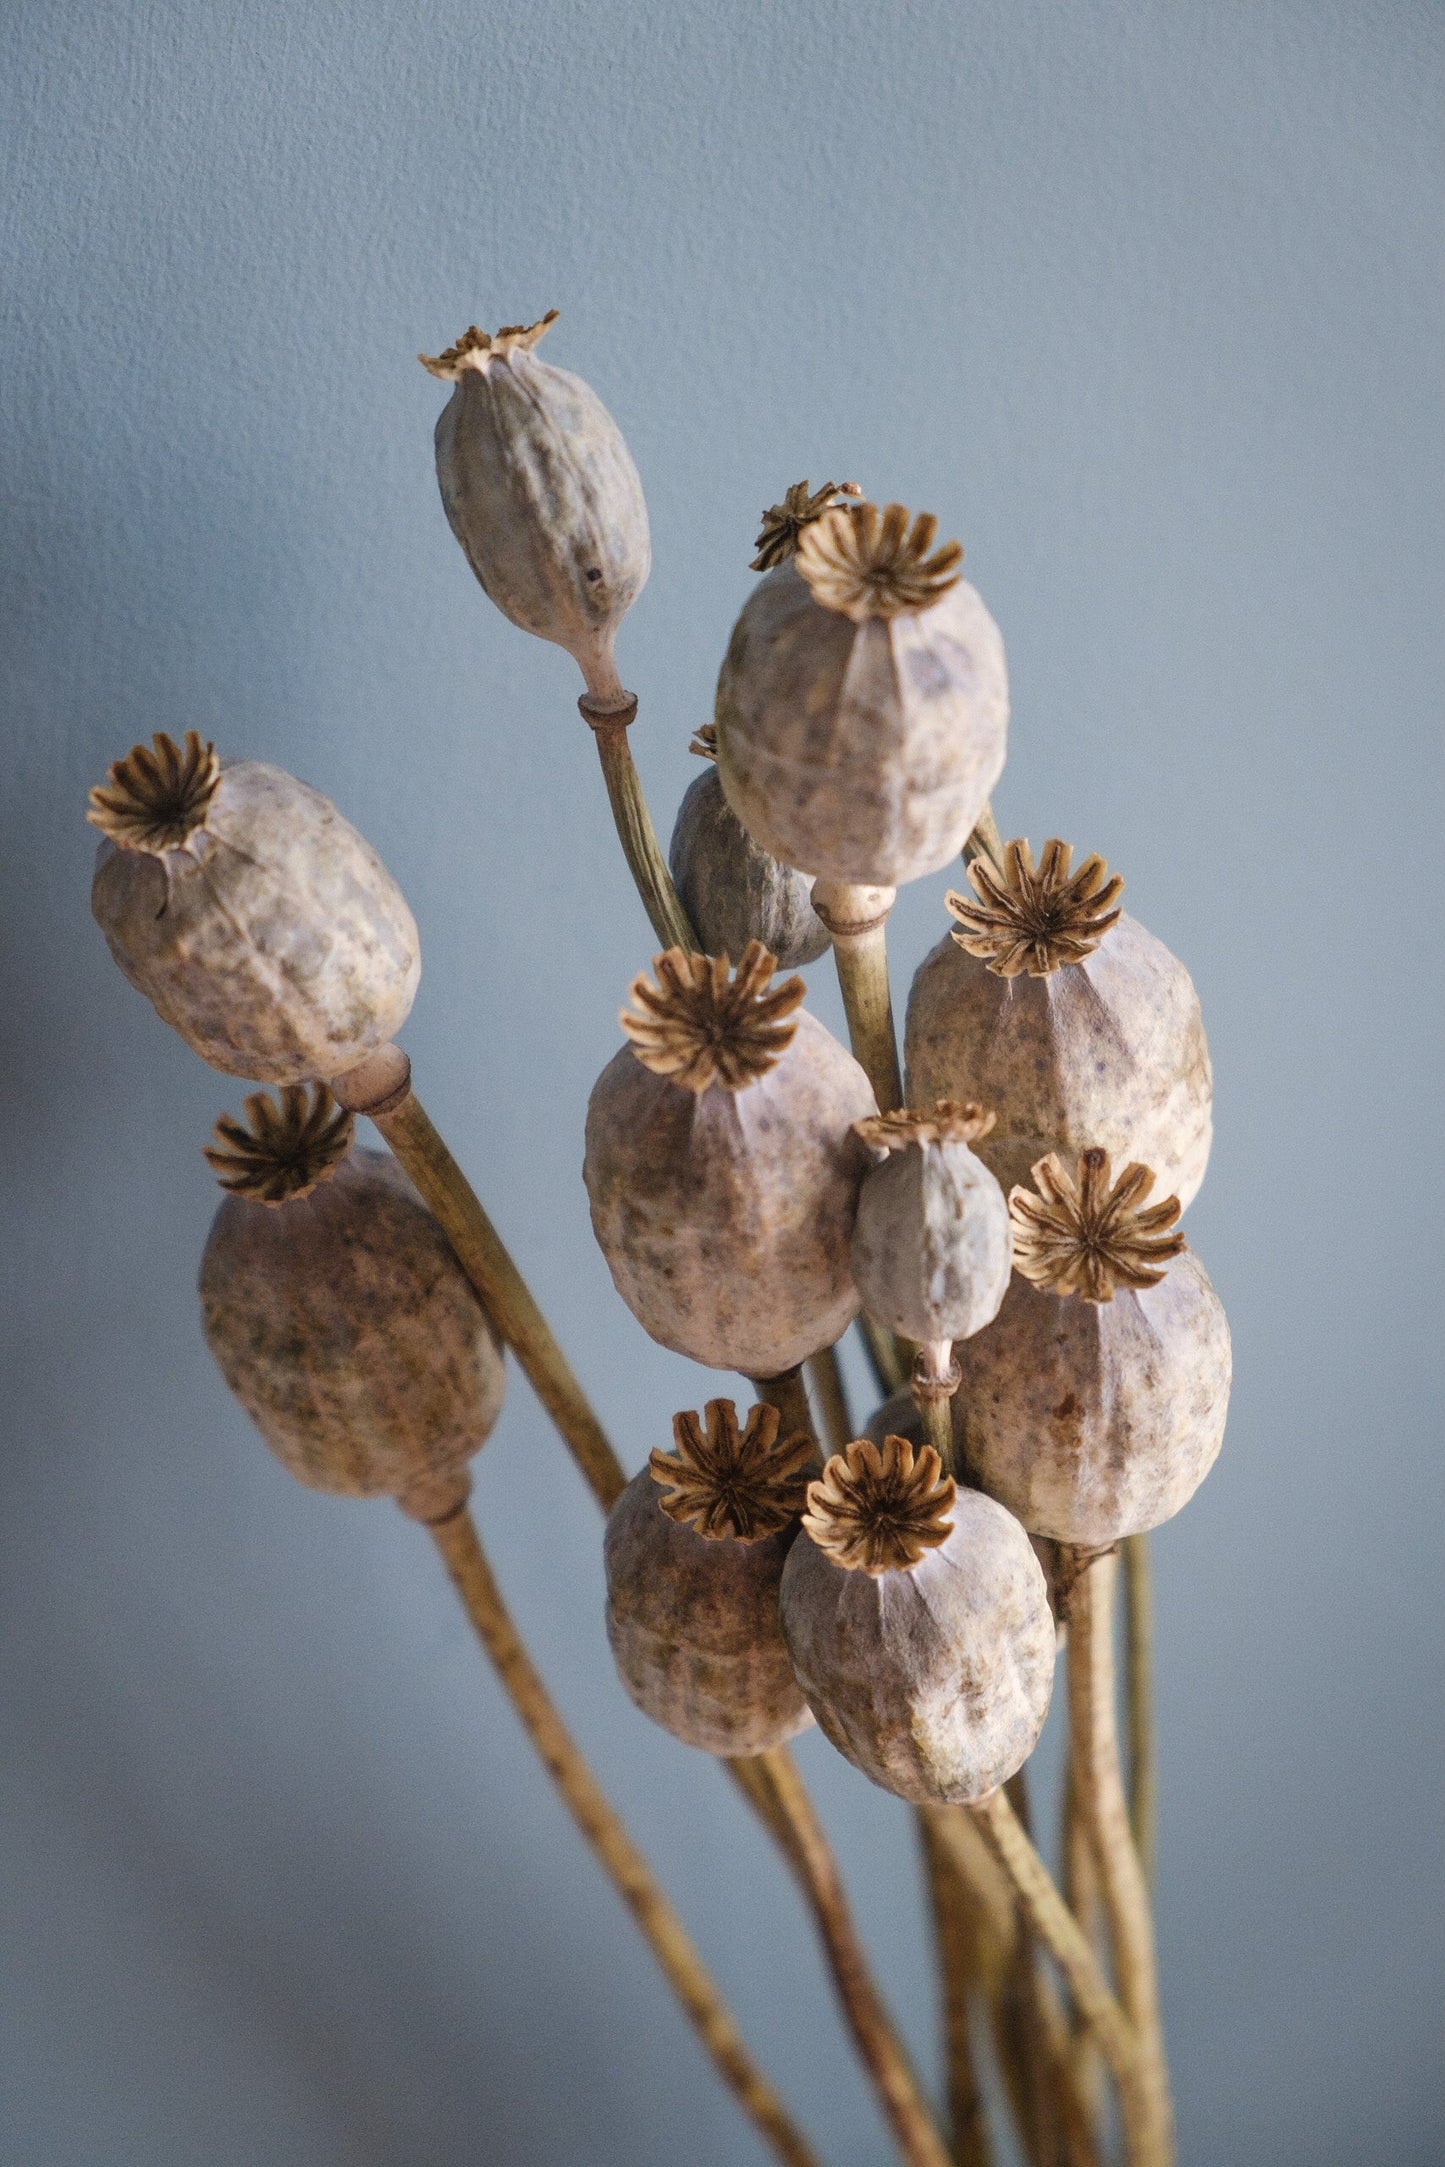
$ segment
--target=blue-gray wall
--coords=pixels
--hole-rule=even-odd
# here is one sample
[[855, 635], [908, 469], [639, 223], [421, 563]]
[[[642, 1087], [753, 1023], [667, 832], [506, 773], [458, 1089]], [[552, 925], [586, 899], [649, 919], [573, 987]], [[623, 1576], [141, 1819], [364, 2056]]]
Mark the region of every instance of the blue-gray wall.
[[[578, 1170], [583, 1103], [649, 939], [615, 851], [570, 663], [501, 622], [476, 589], [440, 515], [429, 452], [439, 390], [412, 358], [462, 329], [562, 308], [548, 355], [587, 374], [625, 426], [652, 506], [656, 567], [622, 642], [640, 758], [661, 821], [684, 788], [761, 506], [804, 472], [936, 508], [1007, 634], [1015, 697], [1013, 752], [997, 801], [1006, 832], [1063, 833], [1126, 871], [1132, 908], [1190, 963], [1209, 1019], [1219, 1089], [1216, 1159], [1190, 1228], [1233, 1316], [1238, 1376], [1226, 1455], [1193, 1507], [1158, 1540], [1164, 1977], [1187, 2167], [1407, 2167], [1438, 2157], [1439, 1450], [1425, 1408], [1437, 1184], [1440, 12], [1405, 0], [964, 0], [683, 0], [11, 1], [0, 27], [4, 1063], [4, 1328], [11, 1344], [3, 1463], [3, 2157], [21, 2167], [716, 2166], [759, 2159], [522, 1744], [419, 1535], [387, 1507], [334, 1504], [294, 1488], [228, 1401], [199, 1340], [193, 1274], [215, 1196], [198, 1147], [240, 1088], [203, 1070], [117, 976], [89, 919], [84, 789], [138, 736], [193, 726], [321, 784], [380, 847], [416, 908], [427, 966], [409, 1038], [422, 1090], [527, 1269], [632, 1466], [712, 1381], [649, 1345], [616, 1300], [589, 1237]], [[716, 1773], [646, 1728], [615, 1687], [602, 1638], [596, 1514], [519, 1383], [478, 1485], [506, 1588], [596, 1765], [655, 1854], [771, 2069], [841, 2167], [883, 2155], [790, 1890]], [[842, 1845], [889, 1988], [931, 2052], [909, 1821], [812, 1739], [801, 1755]], [[941, 875], [899, 903], [898, 983], [943, 927]]]

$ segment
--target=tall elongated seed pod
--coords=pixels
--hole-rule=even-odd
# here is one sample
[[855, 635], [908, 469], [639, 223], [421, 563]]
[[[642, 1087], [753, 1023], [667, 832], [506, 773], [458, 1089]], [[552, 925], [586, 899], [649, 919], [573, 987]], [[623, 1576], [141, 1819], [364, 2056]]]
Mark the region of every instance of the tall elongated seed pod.
[[464, 1496], [463, 1469], [495, 1425], [505, 1389], [503, 1359], [497, 1340], [440, 1227], [391, 1156], [351, 1147], [352, 1116], [339, 1112], [319, 1086], [311, 1099], [297, 1086], [276, 1103], [259, 1093], [247, 1101], [248, 1124], [222, 1119], [208, 1157], [229, 1194], [215, 1215], [199, 1275], [206, 1342], [232, 1391], [287, 1469], [310, 1488], [357, 1496], [391, 1494], [407, 1502], [450, 1490]]
[[715, 709], [719, 773], [730, 804], [763, 849], [804, 872], [847, 884], [893, 887], [939, 868], [960, 851], [1003, 767], [1008, 706], [1002, 637], [975, 590], [958, 576], [959, 545], [933, 550], [938, 523], [930, 516], [865, 504], [826, 511], [798, 534], [795, 554], [766, 572], [737, 621], [720, 675]]
[[1214, 1462], [1222, 1443], [1231, 1375], [1230, 1341], [1223, 1309], [1203, 1269], [1177, 1231], [1178, 1199], [1146, 1205], [1154, 1179], [1143, 1165], [1128, 1165], [1113, 1182], [1107, 1152], [1089, 1149], [1072, 1169], [1054, 1154], [1033, 1169], [1035, 1190], [1013, 1190], [1016, 1274], [994, 1323], [955, 1349], [963, 1380], [956, 1404], [962, 1410], [969, 1475], [1036, 1534], [1083, 1548], [1100, 1548], [1159, 1525], [1187, 1503]]
[[874, 1117], [858, 1125], [861, 1138], [882, 1156], [864, 1178], [851, 1250], [852, 1270], [868, 1313], [878, 1323], [916, 1342], [931, 1343], [966, 1338], [991, 1320], [1005, 1296], [1011, 1268], [1012, 1242], [1008, 1205], [999, 1184], [970, 1148], [989, 1133], [993, 1116], [979, 1108], [942, 1102], [925, 1114], [906, 1111]]
[[973, 895], [946, 898], [957, 927], [925, 959], [914, 978], [905, 1025], [907, 1092], [919, 1104], [938, 1097], [978, 1100], [996, 1111], [996, 1128], [978, 1149], [1005, 1189], [1024, 1180], [1035, 1161], [1055, 1149], [1069, 1156], [1094, 1145], [1149, 1164], [1163, 1187], [1188, 1205], [1202, 1181], [1212, 1137], [1212, 1076], [1198, 998], [1185, 967], [1156, 938], [1116, 906], [1123, 880], [1094, 855], [1072, 871], [1070, 846], [1051, 839], [1035, 867], [1026, 841], [1010, 842], [1002, 875], [978, 859], [968, 869]]
[[780, 969], [794, 969], [819, 957], [829, 946], [830, 934], [812, 908], [809, 879], [771, 856], [748, 833], [727, 802], [715, 766], [715, 727], [709, 724], [697, 733], [693, 748], [709, 759], [708, 769], [689, 786], [679, 810], [669, 849], [670, 869], [686, 911], [708, 955], [740, 957], [752, 940], [762, 941]]
[[622, 1684], [642, 1711], [687, 1744], [728, 1757], [754, 1756], [784, 1743], [814, 1720], [793, 1675], [778, 1616], [779, 1587], [785, 1559], [797, 1532], [809, 1472], [817, 1468], [812, 1439], [802, 1434], [779, 1440], [778, 1410], [761, 1402], [740, 1426], [733, 1401], [714, 1400], [701, 1417], [689, 1411], [674, 1417], [675, 1453], [652, 1452], [650, 1464], [629, 1483], [609, 1517], [604, 1546], [609, 1640]]
[[770, 989], [773, 959], [755, 942], [731, 976], [725, 961], [669, 951], [655, 960], [659, 984], [640, 977], [631, 990], [638, 1009], [621, 1016], [631, 1042], [605, 1068], [589, 1100], [584, 1170], [594, 1230], [620, 1294], [653, 1338], [701, 1363], [758, 1378], [776, 1376], [840, 1337], [860, 1306], [847, 1255], [866, 1154], [852, 1124], [875, 1106], [860, 1066], [814, 1018], [797, 1010], [804, 991], [801, 979]]
[[1042, 1571], [1022, 1526], [991, 1499], [942, 1477], [937, 1453], [889, 1435], [880, 1447], [863, 1438], [829, 1461], [821, 1480], [810, 1486], [803, 1528], [784, 1569], [781, 1599], [783, 1630], [801, 1688], [829, 1740], [873, 1782], [915, 1804], [970, 1803], [987, 1796], [1021, 1767], [1038, 1740], [1051, 1695], [1056, 1638]]
[[535, 348], [557, 316], [555, 309], [529, 327], [509, 326], [492, 335], [472, 327], [440, 357], [419, 357], [431, 374], [455, 388], [435, 427], [437, 471], [444, 506], [453, 531], [486, 594], [515, 624], [568, 650], [580, 665], [591, 697], [605, 705], [623, 697], [612, 654], [618, 625], [648, 577], [650, 554], [647, 514], [638, 472], [616, 423], [584, 380], [539, 358]]
[[224, 765], [194, 731], [180, 748], [162, 734], [112, 766], [108, 783], [92, 791], [88, 819], [102, 831], [92, 889], [92, 910], [123, 973], [206, 1062], [220, 1070], [260, 1082], [287, 1084], [340, 1074], [391, 1041], [409, 1014], [420, 974], [419, 939], [407, 902], [375, 852], [325, 797], [277, 767], [249, 760]]

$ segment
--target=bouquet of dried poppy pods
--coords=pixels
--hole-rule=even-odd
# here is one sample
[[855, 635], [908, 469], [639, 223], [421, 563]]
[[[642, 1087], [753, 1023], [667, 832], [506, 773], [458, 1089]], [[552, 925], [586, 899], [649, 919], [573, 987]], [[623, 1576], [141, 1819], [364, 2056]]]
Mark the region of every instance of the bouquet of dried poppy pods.
[[[93, 793], [95, 915], [124, 974], [210, 1065], [263, 1085], [206, 1151], [225, 1192], [200, 1268], [203, 1331], [224, 1379], [288, 1470], [314, 1488], [393, 1499], [429, 1532], [517, 1715], [740, 2107], [776, 2158], [816, 2159], [569, 1734], [508, 1614], [470, 1509], [468, 1463], [500, 1418], [508, 1353], [521, 1365], [605, 1514], [606, 1632], [624, 1694], [679, 1742], [715, 1757], [767, 1830], [807, 1904], [846, 2024], [898, 2156], [912, 2167], [988, 2167], [1006, 2113], [1030, 2167], [1169, 2167], [1174, 2141], [1152, 1934], [1146, 1534], [1186, 1504], [1221, 1448], [1231, 1365], [1224, 1311], [1177, 1223], [1204, 1176], [1213, 1089], [1198, 1000], [1184, 967], [1118, 904], [1123, 882], [1096, 856], [1001, 839], [989, 802], [1004, 765], [1009, 698], [1002, 635], [932, 515], [868, 501], [857, 484], [791, 485], [757, 536], [753, 586], [722, 649], [715, 712], [693, 737], [708, 765], [686, 794], [664, 859], [633, 762], [615, 640], [651, 562], [643, 490], [620, 430], [587, 384], [538, 356], [553, 315], [491, 334], [472, 328], [427, 368], [453, 388], [435, 437], [445, 513], [484, 591], [514, 623], [575, 656], [619, 839], [661, 950], [638, 976], [580, 1127], [592, 1224], [622, 1303], [654, 1341], [747, 1382], [679, 1414], [630, 1481], [477, 1196], [422, 1109], [398, 1044], [421, 968], [416, 924], [380, 858], [319, 792], [260, 762], [223, 763], [199, 732], [131, 749]], [[931, 2100], [874, 1982], [831, 1850], [788, 1747], [815, 1724], [833, 1749], [919, 1816], [945, 2012], [946, 2113]], [[900, 1064], [885, 937], [896, 886], [957, 863], [949, 926], [912, 979]], [[1060, 1887], [1030, 1833], [1025, 1770], [1047, 1718], [1062, 1650], [1069, 1729]], [[851, 1046], [809, 1015], [799, 970], [833, 949]], [[856, 1328], [878, 1404], [853, 1420], [836, 1348]], [[1120, 1747], [1113, 1604], [1124, 1560], [1129, 1766]], [[390, 1151], [360, 1149], [355, 1115], [368, 1114]]]

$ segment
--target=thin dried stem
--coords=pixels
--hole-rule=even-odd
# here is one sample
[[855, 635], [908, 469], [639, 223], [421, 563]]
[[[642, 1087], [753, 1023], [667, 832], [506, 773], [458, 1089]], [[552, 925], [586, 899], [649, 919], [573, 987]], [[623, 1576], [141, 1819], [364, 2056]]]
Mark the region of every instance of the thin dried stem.
[[[1103, 1925], [1097, 1869], [1090, 1835], [1071, 1765], [1065, 1775], [1062, 1834], [1063, 1894], [1092, 1947], [1099, 1950]], [[1071, 2027], [1069, 2051], [1076, 2087], [1088, 2110], [1091, 2126], [1097, 2126], [1102, 2106], [1103, 2066], [1086, 2025], [1078, 2018]]]
[[901, 1342], [863, 1313], [856, 1322], [879, 1390], [885, 1399], [900, 1390], [907, 1379], [908, 1370]]
[[987, 802], [964, 845], [963, 854], [966, 866], [980, 859], [1000, 874], [1004, 872], [1006, 864], [1006, 847], [993, 812], [991, 802]]
[[626, 705], [606, 709], [584, 695], [578, 706], [593, 730], [617, 833], [638, 893], [656, 935], [665, 948], [678, 947], [690, 953], [702, 947], [678, 895], [654, 827], [630, 747], [629, 728], [637, 713], [636, 696], [623, 695]]
[[1083, 1565], [1070, 1596], [1067, 1665], [1072, 1767], [1080, 1804], [1089, 1827], [1111, 1939], [1120, 1999], [1141, 2047], [1142, 2122], [1134, 2137], [1138, 2167], [1168, 2167], [1173, 2158], [1172, 2110], [1159, 2007], [1154, 1939], [1147, 1889], [1131, 1833], [1118, 1749], [1113, 1638], [1118, 1557], [1108, 1553]]
[[524, 1728], [586, 1842], [633, 1915], [658, 1964], [719, 2073], [776, 2157], [794, 2167], [817, 2167], [816, 2156], [750, 2054], [681, 1921], [601, 1789], [561, 1719], [514, 1626], [482, 1548], [471, 1516], [464, 1508], [429, 1529], [471, 1621]]
[[805, 1367], [816, 1403], [824, 1446], [829, 1453], [841, 1451], [855, 1435], [844, 1381], [836, 1347], [827, 1347], [811, 1358]]
[[830, 933], [853, 1054], [870, 1078], [880, 1114], [901, 1108], [903, 1098], [887, 960], [886, 924], [895, 896], [895, 890], [820, 880], [813, 883], [813, 908]]
[[985, 1925], [971, 1892], [927, 1811], [921, 1810], [916, 1816], [942, 1990], [942, 2031], [954, 2167], [990, 2167], [993, 2153], [976, 2064], [973, 2026], [983, 1990], [982, 1937]]
[[949, 2155], [917, 2079], [883, 2005], [858, 1938], [835, 1857], [790, 1754], [782, 1747], [758, 1758], [791, 1833], [791, 1853], [802, 1890], [813, 1913], [825, 1949], [841, 2009], [859, 2055], [872, 2081], [901, 2158], [911, 2167], [950, 2167]]
[[1146, 1885], [1153, 1884], [1157, 1812], [1157, 1756], [1153, 1712], [1152, 1601], [1151, 1568], [1148, 1535], [1135, 1533], [1123, 1542], [1124, 1586], [1126, 1710], [1128, 1746], [1130, 1822]]

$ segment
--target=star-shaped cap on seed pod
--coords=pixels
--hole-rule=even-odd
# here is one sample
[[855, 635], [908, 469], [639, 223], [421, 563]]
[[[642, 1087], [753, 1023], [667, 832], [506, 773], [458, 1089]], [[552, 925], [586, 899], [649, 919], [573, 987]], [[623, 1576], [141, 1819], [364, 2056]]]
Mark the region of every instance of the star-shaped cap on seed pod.
[[715, 1081], [729, 1091], [738, 1092], [775, 1067], [791, 1042], [798, 1026], [791, 1019], [807, 991], [802, 979], [796, 976], [769, 990], [775, 959], [760, 941], [749, 943], [734, 976], [727, 955], [713, 959], [674, 948], [654, 958], [657, 985], [641, 974], [629, 989], [639, 1014], [624, 1008], [619, 1019], [638, 1059], [650, 1070], [700, 1095]]
[[868, 1117], [854, 1124], [854, 1131], [864, 1143], [886, 1154], [913, 1145], [925, 1146], [957, 1142], [972, 1145], [993, 1131], [997, 1115], [973, 1102], [963, 1103], [941, 1099], [928, 1111], [903, 1109]]
[[789, 487], [782, 503], [773, 505], [762, 516], [762, 526], [754, 544], [759, 552], [749, 567], [756, 571], [766, 571], [785, 561], [795, 553], [802, 530], [838, 504], [840, 498], [861, 498], [861, 486], [855, 482], [827, 483], [819, 490], [812, 493], [806, 479]]
[[485, 375], [492, 362], [507, 362], [514, 351], [532, 351], [557, 319], [559, 312], [554, 308], [531, 325], [509, 325], [501, 327], [496, 333], [488, 333], [473, 325], [439, 356], [418, 355], [418, 361], [438, 380], [455, 382], [469, 369]]
[[718, 1399], [707, 1402], [702, 1419], [693, 1411], [678, 1412], [673, 1419], [675, 1454], [653, 1449], [649, 1464], [653, 1479], [667, 1494], [658, 1499], [662, 1513], [708, 1538], [756, 1542], [785, 1528], [802, 1512], [807, 1485], [806, 1470], [815, 1457], [812, 1439], [802, 1431], [778, 1443], [779, 1411], [766, 1402], [754, 1406], [741, 1430], [734, 1401]]
[[967, 874], [977, 900], [950, 891], [945, 898], [946, 907], [959, 924], [952, 937], [967, 952], [985, 961], [990, 971], [1004, 977], [1047, 975], [1062, 965], [1079, 963], [1094, 951], [1122, 913], [1113, 907], [1125, 883], [1094, 853], [1071, 874], [1071, 846], [1055, 838], [1047, 841], [1036, 869], [1026, 839], [1008, 842], [1003, 875], [980, 857], [968, 865]]
[[689, 752], [704, 759], [715, 762], [717, 757], [717, 733], [715, 723], [707, 723], [702, 725], [694, 732], [688, 747]]
[[857, 623], [925, 610], [959, 582], [962, 545], [953, 540], [930, 555], [939, 525], [933, 514], [919, 513], [912, 521], [905, 507], [891, 502], [880, 512], [875, 504], [863, 503], [826, 512], [804, 530], [797, 543], [797, 565], [816, 603]]
[[203, 1150], [223, 1189], [248, 1200], [275, 1207], [305, 1196], [333, 1175], [350, 1148], [354, 1130], [354, 1115], [338, 1106], [325, 1085], [316, 1082], [308, 1093], [306, 1085], [287, 1085], [276, 1098], [262, 1091], [245, 1099], [245, 1123], [223, 1114], [215, 1124], [216, 1143]]
[[927, 1444], [918, 1450], [899, 1436], [888, 1435], [880, 1448], [868, 1439], [856, 1440], [827, 1461], [822, 1477], [809, 1485], [803, 1527], [835, 1565], [875, 1576], [913, 1567], [928, 1551], [941, 1545], [950, 1533], [957, 1488], [952, 1477], [943, 1475], [939, 1454]]
[[213, 743], [202, 740], [198, 731], [187, 731], [182, 749], [168, 734], [156, 733], [150, 748], [138, 743], [125, 758], [112, 764], [107, 783], [91, 789], [86, 819], [118, 847], [162, 857], [169, 851], [185, 848], [193, 835], [203, 828], [222, 773]]
[[1186, 1238], [1174, 1229], [1182, 1208], [1177, 1196], [1140, 1209], [1154, 1184], [1154, 1175], [1144, 1164], [1129, 1163], [1111, 1186], [1109, 1153], [1095, 1146], [1079, 1155], [1077, 1178], [1058, 1153], [1051, 1153], [1031, 1168], [1038, 1194], [1017, 1185], [1010, 1194], [1015, 1266], [1033, 1285], [1060, 1296], [1075, 1294], [1092, 1303], [1108, 1303], [1118, 1288], [1141, 1290], [1162, 1282], [1168, 1261], [1182, 1252]]

